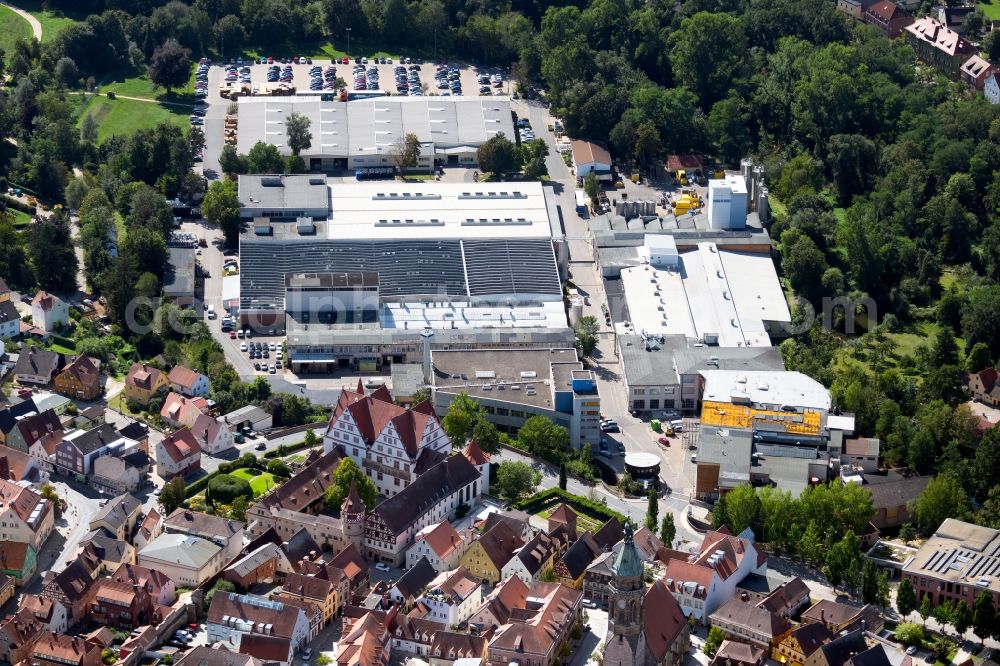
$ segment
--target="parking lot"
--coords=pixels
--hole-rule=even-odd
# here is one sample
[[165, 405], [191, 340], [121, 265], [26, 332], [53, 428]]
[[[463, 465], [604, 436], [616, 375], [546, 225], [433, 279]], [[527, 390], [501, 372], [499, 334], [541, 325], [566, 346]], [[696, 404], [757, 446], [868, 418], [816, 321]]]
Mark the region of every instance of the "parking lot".
[[[332, 82], [338, 77], [343, 78], [349, 91], [368, 90], [377, 90], [392, 94], [401, 94], [396, 78], [396, 67], [406, 67], [407, 84], [414, 74], [418, 79], [419, 87], [406, 86], [407, 94], [411, 94], [418, 88], [423, 95], [444, 94], [459, 94], [449, 87], [439, 87], [435, 79], [435, 74], [439, 66], [429, 63], [377, 62], [364, 58], [361, 64], [352, 59], [347, 65], [340, 61], [335, 63], [328, 59], [317, 59], [300, 63], [245, 63], [237, 68], [235, 76], [229, 75], [229, 81], [235, 90], [247, 84], [259, 93], [273, 87], [285, 84], [295, 88], [297, 92], [310, 91], [314, 78], [319, 78], [320, 88], [312, 88], [315, 93], [333, 94]], [[460, 84], [460, 94], [467, 96], [478, 96], [482, 85], [478, 79], [482, 74], [491, 79], [488, 85], [491, 95], [496, 91], [509, 95], [511, 83], [495, 68], [479, 68], [457, 65], [439, 65], [455, 71], [453, 78]], [[364, 67], [364, 72], [359, 81], [356, 75], [355, 67]], [[227, 79], [223, 68], [222, 81]], [[496, 79], [497, 75], [501, 77], [498, 87]], [[317, 67], [319, 76], [314, 76]]]

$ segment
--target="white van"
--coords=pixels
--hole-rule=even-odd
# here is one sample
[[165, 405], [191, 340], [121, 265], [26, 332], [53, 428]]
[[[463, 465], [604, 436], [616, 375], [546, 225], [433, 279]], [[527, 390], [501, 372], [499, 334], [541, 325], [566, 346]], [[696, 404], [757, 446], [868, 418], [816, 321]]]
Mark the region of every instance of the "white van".
[[215, 319], [217, 315], [213, 305], [210, 304], [206, 306], [206, 315], [208, 319]]

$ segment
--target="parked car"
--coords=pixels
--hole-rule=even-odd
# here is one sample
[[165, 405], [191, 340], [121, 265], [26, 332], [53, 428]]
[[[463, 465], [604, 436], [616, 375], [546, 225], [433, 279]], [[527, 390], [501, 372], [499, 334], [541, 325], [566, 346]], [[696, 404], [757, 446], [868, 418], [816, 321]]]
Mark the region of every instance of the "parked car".
[[384, 563], [380, 562], [379, 562], [375, 564], [375, 568], [380, 571], [384, 572], [388, 572], [390, 571], [390, 567]]

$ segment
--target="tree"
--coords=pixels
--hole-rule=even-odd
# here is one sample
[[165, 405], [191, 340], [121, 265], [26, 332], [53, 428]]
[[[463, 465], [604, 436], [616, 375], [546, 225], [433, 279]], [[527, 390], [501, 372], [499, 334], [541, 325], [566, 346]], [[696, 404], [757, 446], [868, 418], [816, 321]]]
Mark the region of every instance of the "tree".
[[159, 502], [163, 509], [166, 516], [184, 504], [186, 497], [186, 486], [182, 477], [176, 477], [168, 482], [162, 487], [159, 497]]
[[208, 222], [219, 226], [224, 234], [226, 245], [232, 247], [237, 244], [240, 230], [240, 203], [238, 199], [236, 181], [232, 179], [227, 178], [212, 182], [207, 191], [201, 205], [203, 215]]
[[248, 173], [249, 169], [248, 157], [238, 154], [234, 146], [230, 144], [226, 144], [221, 150], [219, 160], [220, 168], [224, 174], [229, 175]]
[[579, 318], [575, 325], [576, 339], [576, 346], [580, 349], [584, 356], [588, 356], [592, 354], [596, 347], [598, 342], [597, 335], [600, 327], [598, 321], [594, 316], [587, 315]]
[[904, 577], [897, 590], [896, 601], [896, 608], [902, 619], [908, 617], [915, 609], [917, 604], [915, 592], [909, 579]]
[[80, 73], [74, 60], [67, 57], [62, 57], [57, 62], [54, 71], [56, 81], [61, 85], [67, 87], [73, 87], [78, 85], [80, 81]]
[[220, 47], [220, 52], [224, 55], [227, 51], [230, 53], [237, 53], [241, 52], [245, 45], [247, 40], [247, 33], [239, 19], [236, 15], [229, 14], [219, 19], [215, 26], [215, 35]]
[[899, 538], [907, 545], [916, 538], [916, 531], [911, 523], [905, 523], [900, 527], [899, 534]]
[[969, 351], [965, 360], [965, 370], [973, 373], [978, 372], [989, 366], [991, 363], [989, 348], [984, 342], [976, 342]]
[[260, 174], [279, 174], [283, 172], [285, 167], [285, 163], [276, 146], [260, 141], [258, 141], [251, 149], [247, 157], [247, 169], [249, 173]]
[[872, 560], [866, 558], [862, 571], [861, 590], [862, 600], [867, 604], [875, 603], [878, 595], [878, 568]]
[[646, 519], [646, 528], [655, 533], [658, 520], [658, 513], [659, 509], [658, 504], [658, 497], [655, 490], [651, 489], [648, 494], [648, 499]]
[[708, 132], [714, 142], [716, 154], [721, 161], [728, 165], [737, 164], [741, 158], [745, 156], [751, 142], [750, 125], [751, 116], [744, 101], [734, 93], [712, 105], [707, 120]]
[[246, 513], [249, 506], [249, 502], [246, 496], [241, 495], [237, 497], [232, 501], [228, 515], [229, 519], [244, 522], [246, 521]]
[[556, 424], [544, 416], [534, 415], [525, 420], [518, 432], [518, 439], [532, 454], [553, 462], [561, 462], [570, 450], [569, 432], [566, 428]]
[[294, 156], [299, 156], [300, 152], [310, 148], [312, 135], [310, 128], [311, 120], [306, 116], [293, 112], [288, 115], [285, 121], [286, 134], [288, 146]]
[[27, 248], [39, 287], [45, 290], [63, 293], [76, 291], [77, 260], [70, 232], [67, 215], [63, 214], [40, 218], [32, 225], [31, 233], [27, 235]]
[[710, 657], [714, 657], [719, 648], [724, 640], [726, 640], [726, 634], [720, 627], [712, 626], [709, 631], [703, 646], [703, 652]]
[[959, 635], [963, 637], [972, 625], [973, 616], [971, 610], [967, 604], [960, 601], [956, 605], [952, 623]]
[[525, 495], [533, 492], [541, 480], [541, 474], [532, 468], [529, 463], [518, 461], [504, 461], [498, 466], [496, 483], [502, 497], [512, 502]]
[[518, 160], [514, 144], [500, 131], [477, 148], [477, 161], [482, 171], [498, 175], [502, 175], [514, 171], [518, 165]]
[[971, 625], [976, 636], [979, 637], [982, 643], [993, 634], [995, 625], [996, 612], [993, 605], [992, 594], [987, 590], [981, 590], [974, 600], [971, 613]]
[[235, 585], [230, 581], [220, 578], [205, 595], [204, 603], [206, 610], [211, 606], [211, 602], [216, 592], [220, 592], [227, 593], [236, 591]]
[[875, 600], [875, 604], [881, 608], [884, 609], [888, 607], [890, 599], [890, 590], [888, 573], [883, 571], [878, 574], [877, 589]]
[[65, 192], [65, 198], [67, 206], [70, 210], [78, 210], [87, 194], [90, 189], [82, 178], [73, 178], [67, 185]]
[[567, 488], [567, 479], [566, 466], [565, 462], [561, 462], [559, 468], [559, 479], [558, 484], [560, 489], [565, 491]]
[[671, 548], [675, 538], [676, 538], [676, 529], [673, 514], [669, 512], [662, 519], [660, 527], [660, 540], [666, 547]]
[[921, 645], [924, 639], [924, 628], [917, 624], [904, 622], [899, 624], [896, 629], [896, 638], [905, 645]]
[[932, 534], [947, 517], [961, 519], [967, 516], [969, 509], [969, 499], [962, 485], [953, 473], [947, 472], [939, 475], [930, 482], [914, 503], [913, 510], [917, 525], [924, 534]]
[[849, 204], [852, 196], [866, 190], [869, 181], [877, 166], [877, 149], [875, 143], [864, 136], [856, 134], [838, 134], [830, 137], [827, 146], [827, 156], [826, 163], [831, 173], [841, 206]]
[[848, 573], [853, 563], [857, 561], [860, 554], [860, 550], [857, 537], [850, 531], [828, 549], [825, 561], [824, 572], [831, 584], [835, 589], [843, 582], [848, 579]]
[[465, 393], [461, 393], [452, 400], [442, 421], [443, 428], [455, 447], [462, 447], [472, 435], [475, 426], [479, 419], [483, 418], [482, 409], [478, 402], [471, 398]]
[[722, 98], [733, 86], [734, 81], [741, 76], [746, 61], [745, 56], [748, 49], [748, 42], [740, 19], [735, 16], [723, 13], [700, 12], [683, 20], [680, 29], [671, 34], [670, 43], [671, 47], [670, 58], [674, 75], [680, 83], [697, 94], [705, 108]]
[[417, 135], [412, 133], [408, 133], [404, 137], [400, 137], [394, 142], [391, 155], [391, 159], [401, 174], [409, 170], [414, 168], [418, 165], [421, 152], [421, 146], [420, 141]]
[[210, 480], [206, 492], [206, 500], [214, 504], [230, 505], [238, 497], [242, 496], [252, 499], [254, 494], [250, 484], [246, 479], [228, 474], [218, 474]]
[[948, 326], [941, 326], [935, 339], [935, 342], [930, 354], [929, 363], [931, 367], [950, 366], [957, 366], [959, 361], [959, 349], [952, 329]]
[[600, 184], [595, 174], [591, 172], [584, 177], [583, 182], [585, 192], [591, 201], [592, 207], [596, 209], [598, 206], [598, 200], [601, 190]]
[[155, 50], [150, 62], [149, 75], [154, 84], [165, 88], [168, 92], [173, 88], [182, 86], [187, 83], [191, 70], [191, 51], [183, 46], [175, 39], [170, 38]]
[[287, 478], [292, 475], [288, 466], [282, 459], [275, 458], [269, 461], [267, 465], [267, 471], [276, 477]]
[[327, 504], [331, 511], [339, 512], [343, 503], [350, 491], [351, 482], [354, 482], [358, 493], [368, 510], [372, 509], [375, 505], [379, 493], [373, 481], [363, 472], [351, 458], [345, 458], [339, 464], [335, 471], [330, 485], [327, 489], [325, 497]]
[[306, 448], [310, 448], [314, 447], [320, 443], [319, 437], [316, 434], [314, 430], [310, 429], [305, 432], [303, 442]]
[[921, 601], [918, 611], [926, 627], [926, 620], [933, 615], [933, 605], [930, 594], [924, 594]]
[[967, 300], [962, 310], [961, 323], [961, 329], [966, 341], [966, 345], [970, 347], [981, 341], [989, 347], [991, 357], [1000, 357], [1000, 285], [987, 285], [973, 288], [969, 290]]
[[86, 113], [81, 122], [80, 134], [81, 140], [88, 143], [95, 144], [99, 137], [99, 124], [98, 122], [92, 113]]
[[63, 513], [65, 502], [59, 497], [58, 492], [53, 485], [48, 483], [43, 485], [40, 493], [43, 498], [47, 500], [53, 505], [55, 518], [57, 519], [61, 517]]
[[1000, 486], [1000, 433], [994, 428], [990, 428], [982, 437], [971, 462], [971, 485], [978, 500], [986, 502], [992, 488]]

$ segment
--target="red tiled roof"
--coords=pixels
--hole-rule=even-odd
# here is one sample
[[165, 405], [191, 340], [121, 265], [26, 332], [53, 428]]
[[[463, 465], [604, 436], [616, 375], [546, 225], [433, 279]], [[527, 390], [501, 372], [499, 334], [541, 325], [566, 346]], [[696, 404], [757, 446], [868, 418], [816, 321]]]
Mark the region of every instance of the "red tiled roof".
[[470, 440], [469, 442], [463, 451], [463, 455], [468, 459], [470, 463], [477, 466], [487, 464], [490, 460], [490, 455], [484, 452], [475, 440]]
[[687, 620], [682, 609], [662, 579], [657, 581], [646, 591], [644, 603], [644, 632], [647, 646], [653, 654], [656, 663], [663, 663], [665, 657], [670, 648], [687, 626]]
[[69, 364], [65, 366], [62, 374], [72, 375], [81, 385], [89, 388], [93, 388], [99, 385], [100, 378], [99, 363], [84, 355], [76, 356]]
[[449, 521], [445, 520], [434, 527], [424, 534], [423, 538], [426, 542], [439, 558], [444, 559], [452, 552], [461, 545], [462, 539]]
[[162, 445], [164, 449], [174, 462], [180, 462], [185, 459], [201, 453], [201, 448], [193, 434], [187, 427], [183, 427], [162, 440]]
[[186, 388], [191, 389], [198, 380], [201, 375], [197, 372], [186, 367], [178, 365], [172, 368], [168, 375], [168, 381], [173, 384]]

